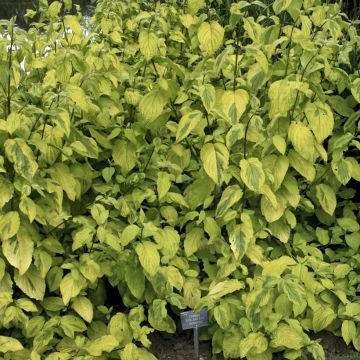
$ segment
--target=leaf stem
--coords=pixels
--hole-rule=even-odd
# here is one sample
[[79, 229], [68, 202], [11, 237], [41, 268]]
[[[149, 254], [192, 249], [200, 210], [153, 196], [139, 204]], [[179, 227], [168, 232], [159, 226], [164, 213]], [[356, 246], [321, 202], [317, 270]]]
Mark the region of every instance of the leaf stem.
[[191, 152], [197, 161], [197, 162], [201, 162], [200, 161], [199, 157], [192, 145], [189, 141], [188, 138], [185, 138], [185, 140], [187, 144], [190, 149]]
[[225, 91], [226, 90], [226, 86], [225, 77], [222, 69], [221, 71], [221, 75], [223, 83], [223, 87]]
[[14, 42], [14, 24], [12, 24], [11, 31], [11, 39], [9, 52], [8, 65], [8, 72], [9, 70], [8, 78], [7, 97], [7, 105], [6, 110], [5, 119], [10, 115], [11, 111], [11, 76], [12, 58], [12, 54]]
[[155, 146], [154, 144], [150, 154], [146, 164], [145, 165], [142, 171], [143, 172], [145, 172], [150, 163], [150, 162], [155, 150]]
[[145, 77], [145, 75], [148, 64], [146, 63], [144, 67], [142, 77]]
[[65, 37], [66, 40], [68, 45], [70, 45], [70, 43], [67, 35], [66, 28], [63, 17], [61, 20], [63, 25]]
[[235, 62], [234, 71], [233, 88], [233, 92], [235, 92], [236, 88], [236, 81], [238, 69], [238, 65], [239, 47], [239, 35], [237, 30], [236, 32], [237, 36], [235, 48]]
[[[197, 161], [200, 162], [199, 156], [198, 155], [192, 145], [186, 137], [185, 140], [191, 152]], [[171, 110], [175, 113], [174, 114], [177, 121], [178, 122], [179, 122], [179, 118], [175, 107], [175, 105], [171, 100], [170, 105]]]
[[[319, 49], [310, 59], [304, 68], [304, 69], [301, 76], [300, 82], [302, 82], [304, 78], [305, 74], [306, 71], [308, 67], [312, 61], [318, 54], [318, 53], [321, 48], [319, 48]], [[293, 106], [291, 110], [290, 121], [294, 120], [293, 119], [294, 114], [295, 110], [298, 100], [300, 92], [301, 91], [297, 90], [296, 95], [296, 97]]]
[[153, 67], [157, 77], [158, 79], [160, 77], [156, 67], [155, 64], [154, 60], [152, 59], [151, 58], [151, 63]]
[[296, 24], [293, 24], [292, 29], [290, 35], [289, 43], [288, 48], [287, 55], [287, 59], [285, 73], [284, 77], [287, 77], [289, 65], [290, 59], [290, 55], [292, 40], [293, 33], [295, 25]]
[[249, 126], [252, 119], [255, 114], [256, 113], [252, 114], [248, 121], [245, 129], [244, 144], [244, 159], [248, 158], [247, 157], [247, 135]]

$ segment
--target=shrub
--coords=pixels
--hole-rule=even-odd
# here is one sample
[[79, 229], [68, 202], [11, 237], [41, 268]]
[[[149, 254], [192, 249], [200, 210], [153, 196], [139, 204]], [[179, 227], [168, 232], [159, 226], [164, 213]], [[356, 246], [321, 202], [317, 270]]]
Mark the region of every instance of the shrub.
[[[26, 17], [40, 16], [27, 31], [14, 27], [14, 21], [1, 21], [0, 89], [0, 237], [2, 245], [0, 256], [0, 351], [5, 359], [155, 359], [146, 349], [150, 344], [148, 335], [155, 330], [174, 333], [177, 314], [184, 309], [209, 308], [212, 326], [201, 334], [203, 339], [212, 339], [213, 352], [226, 358], [271, 359], [275, 352], [288, 359], [299, 359], [306, 348], [316, 359], [324, 359], [323, 348], [308, 335], [325, 329], [341, 337], [360, 351], [359, 250], [360, 241], [356, 184], [360, 179], [359, 150], [360, 84], [358, 62], [359, 37], [354, 26], [340, 11], [339, 4], [326, 4], [316, 0], [277, 0], [272, 3], [189, 0], [185, 3], [173, 1], [100, 0], [85, 32], [81, 25], [81, 13], [71, 15], [72, 1], [40, 1], [38, 14], [29, 11]], [[110, 285], [120, 293], [117, 299], [105, 299]]]

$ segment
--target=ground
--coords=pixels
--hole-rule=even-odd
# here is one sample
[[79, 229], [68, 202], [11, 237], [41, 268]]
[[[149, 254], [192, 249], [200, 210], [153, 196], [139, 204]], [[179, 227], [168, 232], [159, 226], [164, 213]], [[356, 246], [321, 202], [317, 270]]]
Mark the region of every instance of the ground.
[[199, 350], [200, 358], [198, 359], [194, 356], [193, 337], [193, 333], [191, 330], [187, 330], [175, 335], [171, 335], [163, 333], [157, 333], [152, 336], [152, 346], [150, 350], [159, 360], [211, 360], [211, 348], [209, 342], [200, 342]]
[[[150, 350], [159, 360], [211, 360], [211, 346], [209, 342], [200, 342], [200, 358], [196, 359], [194, 355], [192, 331], [185, 331], [178, 334], [172, 335], [164, 333], [157, 333], [153, 335], [151, 339], [153, 344]], [[357, 353], [352, 347], [348, 347], [341, 339], [327, 332], [321, 332], [314, 337], [320, 339], [325, 351], [327, 360], [360, 360], [360, 353]]]
[[331, 360], [360, 360], [360, 353], [356, 352], [354, 348], [350, 346], [347, 346], [341, 338], [335, 336], [328, 332], [321, 332], [315, 336], [321, 339], [321, 343], [324, 348], [326, 356], [326, 359]]

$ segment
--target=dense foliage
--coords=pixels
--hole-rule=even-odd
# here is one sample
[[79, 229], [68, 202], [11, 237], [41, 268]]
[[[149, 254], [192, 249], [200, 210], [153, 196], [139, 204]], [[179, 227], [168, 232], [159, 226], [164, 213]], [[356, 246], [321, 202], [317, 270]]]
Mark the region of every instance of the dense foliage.
[[[213, 352], [220, 357], [265, 360], [275, 358], [300, 359], [306, 350], [317, 360], [324, 359], [323, 348], [308, 335], [326, 329], [360, 350], [359, 197], [355, 189], [360, 178], [359, 149], [360, 86], [359, 53], [360, 39], [355, 27], [340, 11], [340, 5], [313, 0], [276, 0], [269, 6], [260, 1], [238, 2], [208, 0], [166, 1], [100, 0], [86, 31], [80, 12], [74, 15], [71, 0], [55, 1], [40, 0], [39, 12], [29, 11], [26, 17], [37, 19], [26, 32], [14, 26], [14, 21], [0, 21], [0, 62], [0, 347], [1, 359], [107, 359], [140, 360], [155, 359], [148, 351], [150, 334], [155, 330], [175, 333], [177, 314], [184, 309], [209, 308], [212, 326], [202, 332], [202, 339], [212, 339]], [[108, 295], [113, 286], [119, 295]]]

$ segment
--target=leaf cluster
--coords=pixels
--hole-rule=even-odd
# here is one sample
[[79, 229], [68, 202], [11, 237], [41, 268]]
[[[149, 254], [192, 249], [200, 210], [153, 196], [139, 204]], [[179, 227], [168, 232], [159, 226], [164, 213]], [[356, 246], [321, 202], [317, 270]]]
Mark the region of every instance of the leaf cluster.
[[[151, 360], [149, 334], [155, 331], [176, 332], [176, 317], [181, 310], [209, 308], [212, 326], [202, 332], [202, 339], [212, 339], [213, 352], [228, 358], [246, 358], [250, 360], [269, 360], [278, 355], [287, 359], [299, 359], [308, 351], [318, 360], [325, 356], [321, 345], [309, 337], [309, 333], [330, 330], [360, 351], [359, 248], [360, 244], [359, 201], [356, 185], [359, 180], [360, 119], [359, 36], [354, 25], [340, 10], [340, 5], [311, 0], [242, 1], [238, 2], [206, 0], [168, 1], [99, 0], [92, 19], [84, 19], [70, 0], [52, 1], [40, 0], [38, 13], [29, 10], [27, 17], [37, 19], [27, 31], [17, 28], [13, 20], [0, 22], [0, 324], [0, 359], [94, 359]], [[118, 299], [107, 299], [108, 283], [120, 293]]]

